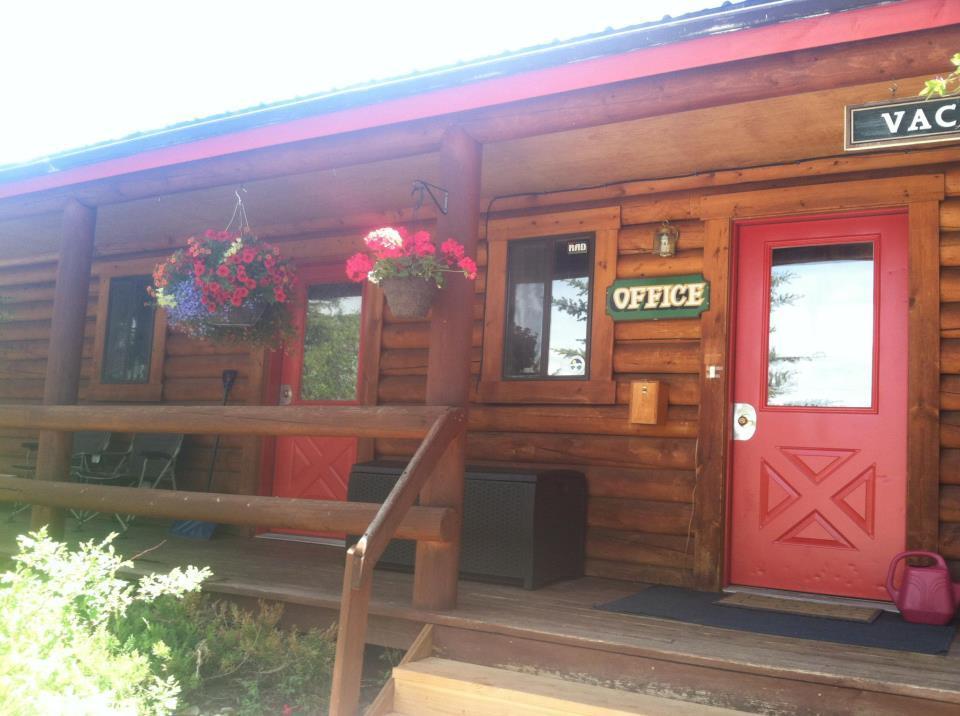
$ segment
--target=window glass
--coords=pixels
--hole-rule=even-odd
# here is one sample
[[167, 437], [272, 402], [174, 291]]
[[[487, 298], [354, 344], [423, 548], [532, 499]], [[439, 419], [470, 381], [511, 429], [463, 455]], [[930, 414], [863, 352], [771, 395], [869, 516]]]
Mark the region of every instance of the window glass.
[[507, 315], [503, 374], [505, 378], [585, 378], [588, 374], [588, 347], [593, 236], [579, 236], [518, 241], [511, 242], [508, 253]]
[[300, 395], [301, 400], [325, 400], [348, 401], [356, 399], [360, 338], [361, 286], [355, 283], [310, 285], [308, 289]]
[[108, 312], [101, 377], [101, 383], [149, 383], [155, 313], [148, 299], [147, 288], [151, 283], [151, 276], [112, 277], [109, 287]]
[[767, 388], [767, 406], [868, 408], [872, 406], [874, 375], [874, 259], [872, 242], [776, 248], [772, 250]]

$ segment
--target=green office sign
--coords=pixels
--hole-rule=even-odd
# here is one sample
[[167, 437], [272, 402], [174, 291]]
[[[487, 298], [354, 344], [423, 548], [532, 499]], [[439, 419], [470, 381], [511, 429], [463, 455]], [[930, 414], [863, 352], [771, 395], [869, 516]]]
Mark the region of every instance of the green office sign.
[[616, 321], [628, 321], [682, 318], [695, 318], [709, 308], [710, 288], [701, 273], [675, 276], [617, 280], [607, 290], [607, 313]]

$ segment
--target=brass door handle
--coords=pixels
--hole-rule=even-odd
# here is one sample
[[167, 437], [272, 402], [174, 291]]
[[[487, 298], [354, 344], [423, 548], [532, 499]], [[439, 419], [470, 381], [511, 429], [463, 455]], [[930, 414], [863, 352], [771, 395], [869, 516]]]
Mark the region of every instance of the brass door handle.
[[733, 440], [744, 441], [751, 439], [756, 431], [757, 423], [757, 414], [755, 408], [751, 405], [747, 403], [735, 403], [733, 416], [734, 418], [733, 433]]

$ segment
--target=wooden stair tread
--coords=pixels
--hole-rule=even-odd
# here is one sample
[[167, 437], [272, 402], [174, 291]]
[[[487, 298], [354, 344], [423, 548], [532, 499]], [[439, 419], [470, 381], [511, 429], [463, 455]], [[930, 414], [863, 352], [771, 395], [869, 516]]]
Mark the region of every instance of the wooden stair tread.
[[728, 709], [613, 689], [595, 685], [438, 658], [430, 658], [396, 667], [393, 673], [395, 685], [394, 708], [401, 713], [415, 713], [430, 716], [446, 714], [483, 714], [507, 716], [517, 714], [566, 714], [588, 716], [622, 716], [637, 714], [652, 716], [719, 716], [743, 713]]

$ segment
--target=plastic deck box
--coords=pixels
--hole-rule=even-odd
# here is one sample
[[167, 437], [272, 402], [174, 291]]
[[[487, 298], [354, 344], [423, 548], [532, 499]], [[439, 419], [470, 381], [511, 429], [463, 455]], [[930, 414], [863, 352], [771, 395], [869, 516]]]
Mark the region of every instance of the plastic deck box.
[[[559, 579], [579, 577], [583, 575], [587, 492], [583, 473], [565, 470], [536, 471], [519, 469], [468, 468], [466, 473], [461, 561], [461, 578], [521, 585], [528, 589], [535, 589]], [[347, 501], [382, 503], [396, 482], [405, 464], [396, 462], [376, 461], [355, 465], [351, 473]], [[378, 563], [379, 567], [410, 571], [414, 565], [415, 543], [407, 540], [393, 540]], [[358, 535], [347, 538], [348, 547], [357, 541]]]

